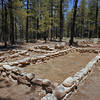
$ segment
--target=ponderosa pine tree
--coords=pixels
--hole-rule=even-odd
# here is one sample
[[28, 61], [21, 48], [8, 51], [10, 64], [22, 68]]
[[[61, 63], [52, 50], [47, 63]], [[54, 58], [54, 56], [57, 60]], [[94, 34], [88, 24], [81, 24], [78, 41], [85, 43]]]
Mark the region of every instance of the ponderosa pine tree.
[[14, 20], [13, 7], [13, 1], [15, 0], [8, 0], [8, 6], [9, 10], [10, 22], [10, 42], [12, 45], [15, 44], [14, 31]]
[[75, 0], [74, 8], [73, 15], [73, 19], [71, 32], [70, 38], [69, 45], [73, 45], [74, 39], [75, 26], [76, 19], [77, 9], [78, 4], [78, 0]]
[[63, 32], [64, 20], [64, 6], [63, 8], [64, 4], [63, 5], [64, 1], [65, 0], [60, 0], [60, 36], [59, 37], [61, 42], [63, 37]]

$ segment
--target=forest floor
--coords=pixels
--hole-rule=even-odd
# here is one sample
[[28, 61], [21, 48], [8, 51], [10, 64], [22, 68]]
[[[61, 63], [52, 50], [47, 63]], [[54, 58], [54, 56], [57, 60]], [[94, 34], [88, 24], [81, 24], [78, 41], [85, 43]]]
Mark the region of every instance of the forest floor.
[[[69, 53], [66, 55], [53, 58], [52, 58], [47, 61], [42, 62], [42, 63], [26, 65], [28, 66], [24, 67], [23, 66], [24, 71], [29, 73], [31, 72], [35, 73], [37, 77], [45, 79], [48, 79], [54, 82], [56, 82], [60, 84], [63, 80], [70, 76], [72, 76], [81, 69], [87, 65], [89, 61], [97, 55], [96, 53], [92, 53], [86, 52], [87, 53], [72, 52], [74, 53]], [[36, 57], [41, 56], [45, 54], [47, 53], [39, 53], [32, 51], [28, 50], [34, 48], [34, 46], [43, 45], [45, 46], [46, 45], [50, 47], [50, 48], [54, 48], [57, 43], [58, 42], [50, 42], [46, 43], [46, 44], [42, 42], [37, 42], [39, 43], [33, 43], [35, 44], [30, 43], [21, 45], [18, 45], [13, 48], [7, 49], [6, 48], [0, 49], [0, 63], [11, 62], [12, 62], [23, 59], [29, 57]], [[39, 100], [33, 98], [38, 96], [37, 95], [36, 93], [34, 97], [32, 90], [31, 92], [30, 89], [23, 85], [18, 85], [7, 80], [1, 78], [0, 76], [0, 100]], [[91, 49], [100, 50], [100, 43], [87, 42], [81, 41], [77, 47], [78, 48], [86, 48]], [[23, 54], [16, 56], [13, 59], [12, 55], [15, 55], [20, 52], [26, 50], [28, 51], [24, 54]], [[63, 50], [71, 48], [67, 44], [66, 46]], [[83, 99], [77, 99], [77, 97], [76, 95], [76, 99], [73, 99], [73, 96], [71, 100], [83, 100]], [[59, 42], [58, 44], [63, 44]], [[61, 51], [57, 49], [56, 51]], [[79, 94], [79, 98], [81, 95], [81, 94]], [[98, 73], [96, 70], [94, 71]], [[86, 100], [88, 100], [89, 99], [84, 99]], [[88, 85], [87, 88], [89, 88]], [[83, 97], [84, 95], [84, 94], [82, 95]], [[48, 51], [50, 50], [45, 50]], [[86, 91], [85, 89], [84, 91]], [[13, 97], [12, 95], [13, 93]], [[91, 98], [90, 100], [92, 100]], [[90, 90], [91, 92], [91, 89]]]

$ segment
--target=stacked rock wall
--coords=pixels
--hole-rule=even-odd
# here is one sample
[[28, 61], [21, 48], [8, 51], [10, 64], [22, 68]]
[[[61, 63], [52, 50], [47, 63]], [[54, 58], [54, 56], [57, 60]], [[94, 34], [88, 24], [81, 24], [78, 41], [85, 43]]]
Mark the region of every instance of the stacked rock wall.
[[78, 72], [72, 77], [70, 77], [66, 79], [59, 85], [55, 88], [55, 91], [54, 89], [52, 94], [50, 94], [50, 93], [46, 95], [46, 96], [41, 99], [42, 100], [67, 100], [67, 99], [72, 93], [73, 92], [76, 90], [83, 80], [85, 80], [89, 74], [93, 69], [93, 67], [96, 63], [96, 61], [97, 63], [99, 59], [100, 61], [100, 54], [98, 55], [87, 64], [87, 66]]
[[19, 51], [16, 50], [16, 52], [14, 51], [9, 51], [7, 52], [11, 55], [6, 56], [5, 54], [5, 56], [1, 56], [0, 58], [0, 62], [1, 62], [7, 59], [11, 58], [12, 59], [20, 56], [24, 56], [27, 55], [27, 50], [23, 50]]
[[[19, 84], [23, 84], [28, 86], [34, 88], [38, 86], [41, 87], [41, 91], [43, 91], [39, 94], [41, 94], [43, 98], [40, 100], [67, 100], [65, 99], [69, 97], [68, 96], [72, 94], [73, 91], [77, 89], [77, 88], [84, 79], [86, 79], [86, 78], [92, 70], [93, 69], [93, 65], [100, 59], [100, 54], [93, 59], [93, 60], [89, 62], [87, 66], [78, 72], [72, 77], [70, 77], [66, 79], [59, 85], [56, 83], [52, 83], [50, 80], [46, 79], [40, 79], [36, 77], [34, 73], [27, 73], [23, 72], [21, 68], [18, 68], [24, 66], [25, 68], [25, 66], [30, 64], [32, 63], [34, 64], [45, 61], [46, 60], [50, 60], [48, 59], [54, 58], [59, 56], [63, 56], [68, 54], [69, 53], [74, 52], [85, 53], [87, 52], [92, 53], [96, 53], [96, 54], [100, 52], [99, 50], [91, 49], [75, 48], [69, 48], [71, 49], [62, 50], [50, 53], [44, 54], [43, 56], [39, 56], [34, 58], [35, 57], [28, 57], [21, 60], [18, 60], [14, 62], [10, 62], [0, 63], [0, 75], [4, 77], [6, 77], [13, 81], [18, 83]], [[24, 51], [18, 54], [22, 55], [27, 53], [27, 49], [26, 51]], [[19, 53], [14, 53], [16, 54], [12, 54], [15, 56]], [[18, 66], [19, 66], [19, 67], [15, 67]], [[13, 57], [12, 55], [11, 57]]]
[[3, 78], [8, 78], [10, 80], [19, 84], [27, 85], [27, 86], [32, 88], [33, 90], [37, 87], [41, 87], [41, 94], [39, 91], [40, 95], [44, 96], [49, 93], [53, 93], [53, 90], [57, 87], [58, 83], [54, 83], [47, 79], [41, 79], [36, 77], [34, 73], [27, 73], [23, 72], [23, 69], [15, 66], [3, 65], [4, 66], [0, 67], [0, 76], [5, 77]]
[[[75, 52], [84, 53], [88, 52], [91, 53], [99, 53], [100, 51], [100, 50], [90, 49], [86, 49], [80, 48], [76, 49], [78, 48], [69, 48], [71, 49], [61, 50], [56, 52], [44, 54], [45, 55], [34, 57], [27, 57], [23, 59], [15, 61], [16, 62], [10, 62], [0, 63], [0, 66], [4, 65], [4, 64], [13, 66], [24, 67], [27, 65], [31, 64], [31, 63], [35, 64], [43, 62], [46, 60], [48, 60], [52, 58], [56, 58], [55, 57], [67, 55], [69, 53]], [[22, 54], [26, 53], [28, 51], [23, 52], [25, 53], [22, 52]], [[14, 54], [13, 56], [15, 56]], [[18, 54], [17, 55], [18, 57]]]
[[19, 67], [31, 64], [32, 62], [34, 64], [45, 61], [46, 60], [50, 60], [48, 59], [52, 58], [65, 55], [69, 53], [70, 52], [74, 52], [74, 48], [71, 49], [63, 50], [57, 52], [45, 54], [42, 56], [32, 57], [28, 57], [21, 60], [18, 60], [14, 62], [10, 62], [0, 63], [0, 66], [5, 65], [3, 64], [14, 66], [19, 66]]

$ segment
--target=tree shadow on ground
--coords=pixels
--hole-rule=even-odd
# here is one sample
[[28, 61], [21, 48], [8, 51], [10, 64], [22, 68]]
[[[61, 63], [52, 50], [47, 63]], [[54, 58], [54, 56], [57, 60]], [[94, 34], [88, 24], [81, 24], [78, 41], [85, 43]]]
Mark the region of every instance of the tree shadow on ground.
[[2, 42], [0, 42], [0, 51], [4, 51], [16, 49], [22, 48], [22, 45], [24, 45], [24, 42], [17, 42], [13, 45], [12, 45], [8, 43], [6, 48]]
[[9, 98], [6, 98], [0, 97], [0, 100], [13, 100]]
[[10, 46], [4, 47], [6, 46], [0, 46], [0, 51], [4, 51], [11, 50], [15, 49], [22, 48], [21, 45], [13, 45], [15, 46]]

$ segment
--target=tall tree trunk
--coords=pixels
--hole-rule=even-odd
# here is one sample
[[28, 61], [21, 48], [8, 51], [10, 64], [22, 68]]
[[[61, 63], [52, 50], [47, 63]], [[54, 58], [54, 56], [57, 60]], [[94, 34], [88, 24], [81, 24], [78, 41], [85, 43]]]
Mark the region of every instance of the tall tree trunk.
[[64, 21], [62, 20], [64, 20], [63, 7], [64, 0], [60, 0], [60, 41], [62, 41], [63, 35], [63, 27]]
[[8, 0], [9, 2], [10, 15], [10, 41], [11, 45], [15, 44], [14, 33], [14, 18], [12, 8], [13, 10], [12, 4], [12, 0]]
[[15, 35], [15, 39], [16, 43], [18, 38], [17, 37], [17, 24], [16, 26], [17, 22], [16, 24], [17, 19], [16, 21], [16, 15], [14, 18], [15, 21], [14, 21], [15, 33], [14, 31]]
[[73, 20], [71, 32], [69, 44], [72, 45], [73, 45], [74, 39], [75, 26], [76, 18], [77, 8], [78, 0], [75, 0], [74, 10], [73, 15]]
[[57, 28], [56, 26], [56, 40], [58, 36]]
[[22, 24], [20, 32], [20, 41], [22, 42], [24, 38], [23, 29], [23, 24]]
[[38, 40], [39, 36], [38, 38], [39, 32], [38, 33], [39, 27], [39, 18], [37, 18], [37, 29], [36, 36], [36, 40]]
[[8, 35], [7, 32], [7, 10], [6, 5], [4, 6], [5, 10], [5, 18], [4, 22], [5, 26], [4, 39], [4, 44], [6, 48], [7, 46]]
[[51, 21], [51, 39], [50, 39], [52, 42], [53, 34], [53, 0], [50, 0], [51, 5], [50, 14], [51, 12], [50, 17], [52, 18]]
[[2, 26], [1, 38], [1, 40], [4, 36], [3, 37], [4, 33], [4, 0], [1, 0], [2, 8], [2, 24], [1, 28]]
[[98, 28], [98, 23], [97, 25], [98, 21], [98, 0], [96, 0], [96, 12], [95, 25], [95, 33], [97, 36], [98, 39], [98, 30], [97, 32]]
[[27, 0], [27, 12], [26, 25], [26, 36], [25, 36], [27, 44], [29, 40], [28, 39], [29, 35], [28, 34], [28, 28], [29, 24], [28, 20], [29, 22], [28, 17], [28, 12], [29, 6], [28, 8], [29, 4], [29, 0]]

